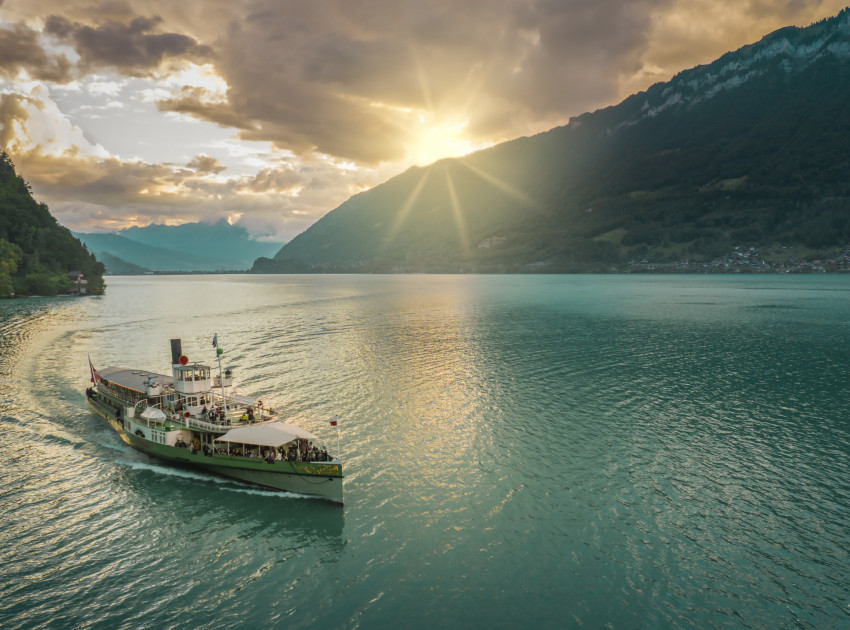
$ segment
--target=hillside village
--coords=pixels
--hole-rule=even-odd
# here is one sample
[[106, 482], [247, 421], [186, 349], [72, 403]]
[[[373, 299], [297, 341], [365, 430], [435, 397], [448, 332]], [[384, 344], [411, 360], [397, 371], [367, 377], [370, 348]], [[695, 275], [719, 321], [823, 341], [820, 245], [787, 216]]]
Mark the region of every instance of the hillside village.
[[850, 245], [840, 250], [807, 253], [800, 249], [783, 246], [769, 248], [747, 247], [738, 246], [724, 256], [708, 261], [700, 261], [688, 260], [664, 263], [652, 262], [645, 259], [629, 262], [626, 272], [695, 273], [821, 273], [850, 272]]

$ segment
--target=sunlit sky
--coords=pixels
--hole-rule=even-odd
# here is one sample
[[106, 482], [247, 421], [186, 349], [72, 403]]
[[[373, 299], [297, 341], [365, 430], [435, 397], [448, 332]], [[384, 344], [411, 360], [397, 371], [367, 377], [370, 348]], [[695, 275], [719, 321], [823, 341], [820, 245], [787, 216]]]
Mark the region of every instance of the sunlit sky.
[[783, 25], [805, 26], [841, 11], [847, 0], [416, 0], [0, 0], [0, 141], [36, 195], [64, 225], [76, 231], [111, 231], [134, 225], [230, 220], [265, 238], [289, 240], [352, 195], [372, 187], [409, 168], [563, 125], [573, 116], [618, 102], [625, 96], [754, 41]]

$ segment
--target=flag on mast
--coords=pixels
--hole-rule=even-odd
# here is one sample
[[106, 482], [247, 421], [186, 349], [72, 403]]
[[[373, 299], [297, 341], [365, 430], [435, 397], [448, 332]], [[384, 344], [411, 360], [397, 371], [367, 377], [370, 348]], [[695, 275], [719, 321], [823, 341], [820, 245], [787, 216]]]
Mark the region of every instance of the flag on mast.
[[91, 378], [91, 382], [95, 384], [102, 378], [100, 376], [97, 372], [92, 363], [89, 355], [88, 359], [90, 368]]
[[217, 348], [217, 334], [218, 333], [214, 334], [214, 337], [212, 341], [212, 346], [215, 348]]
[[330, 426], [333, 427], [337, 427], [338, 423], [339, 422], [335, 419], [334, 419], [330, 421]]

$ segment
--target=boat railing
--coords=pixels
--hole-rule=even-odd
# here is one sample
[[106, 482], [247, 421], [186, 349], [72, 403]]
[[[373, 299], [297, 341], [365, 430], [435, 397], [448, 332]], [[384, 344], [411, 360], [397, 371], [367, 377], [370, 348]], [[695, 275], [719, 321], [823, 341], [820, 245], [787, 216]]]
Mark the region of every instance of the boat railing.
[[210, 431], [219, 431], [245, 425], [248, 423], [240, 420], [227, 419], [222, 422], [216, 423], [201, 419], [190, 415], [188, 418], [177, 415], [175, 419], [190, 428], [195, 428]]
[[[268, 407], [264, 407], [262, 400], [256, 400], [251, 396], [239, 394], [234, 392], [222, 394], [213, 390], [211, 393], [213, 397], [213, 405], [225, 409], [227, 413], [234, 412], [240, 415], [246, 412], [249, 407], [251, 407], [254, 415], [253, 422], [262, 422], [271, 419], [276, 415], [275, 411]], [[246, 424], [243, 420], [239, 422], [233, 421], [234, 426]]]
[[[215, 422], [191, 414], [187, 411], [176, 411], [163, 409], [163, 403], [149, 404], [148, 400], [143, 398], [135, 403], [133, 415], [137, 417], [148, 407], [160, 408], [165, 414], [167, 419], [182, 425], [186, 427], [209, 431], [220, 431], [260, 422], [268, 421], [275, 414], [270, 410], [265, 410], [260, 406], [255, 408], [256, 415], [253, 420], [242, 420], [242, 416], [247, 407], [244, 401], [228, 396], [223, 396], [214, 393], [214, 400], [220, 400], [220, 406], [224, 408], [225, 417]], [[150, 419], [143, 419], [147, 426], [152, 426]]]

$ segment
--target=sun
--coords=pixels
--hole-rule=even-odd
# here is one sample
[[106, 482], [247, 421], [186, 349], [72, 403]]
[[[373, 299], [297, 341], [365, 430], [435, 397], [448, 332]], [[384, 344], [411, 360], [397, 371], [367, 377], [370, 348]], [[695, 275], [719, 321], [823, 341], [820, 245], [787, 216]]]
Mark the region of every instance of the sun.
[[463, 120], [452, 119], [436, 120], [425, 114], [420, 114], [412, 132], [409, 153], [414, 164], [422, 166], [432, 163], [440, 159], [450, 157], [458, 157], [488, 146], [487, 144], [477, 144], [471, 141], [466, 134], [468, 123]]

